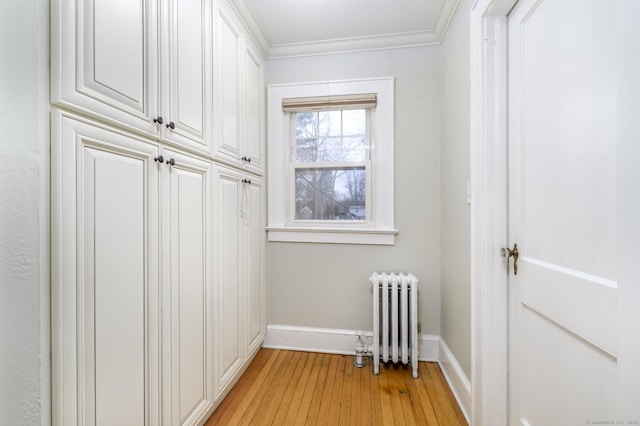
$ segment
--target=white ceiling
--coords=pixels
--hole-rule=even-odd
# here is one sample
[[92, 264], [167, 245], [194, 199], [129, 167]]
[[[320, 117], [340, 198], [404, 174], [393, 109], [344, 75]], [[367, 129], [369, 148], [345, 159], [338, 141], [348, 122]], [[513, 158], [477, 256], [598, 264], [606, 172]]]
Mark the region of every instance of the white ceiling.
[[283, 57], [386, 48], [434, 44], [439, 42], [459, 0], [233, 0], [237, 9], [250, 27], [268, 57]]

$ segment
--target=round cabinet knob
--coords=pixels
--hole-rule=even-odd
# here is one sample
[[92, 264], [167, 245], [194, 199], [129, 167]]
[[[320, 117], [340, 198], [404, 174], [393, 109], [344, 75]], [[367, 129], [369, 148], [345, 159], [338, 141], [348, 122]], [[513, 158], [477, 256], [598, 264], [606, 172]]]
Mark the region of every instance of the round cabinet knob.
[[163, 124], [163, 119], [160, 115], [159, 117], [153, 119], [154, 123], [161, 124]]
[[164, 159], [162, 155], [159, 156], [154, 158], [154, 161], [161, 163], [165, 162], [164, 161]]
[[166, 127], [172, 129], [172, 130], [175, 129], [175, 123], [172, 121], [167, 124], [166, 123]]
[[174, 166], [176, 163], [174, 159], [172, 158], [168, 160], [167, 159], [166, 163], [172, 166]]

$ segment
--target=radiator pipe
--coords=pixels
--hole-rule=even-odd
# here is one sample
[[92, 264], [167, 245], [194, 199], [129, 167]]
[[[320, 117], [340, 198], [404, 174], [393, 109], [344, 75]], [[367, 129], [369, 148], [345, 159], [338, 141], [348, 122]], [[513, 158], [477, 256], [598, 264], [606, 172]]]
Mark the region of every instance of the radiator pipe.
[[363, 359], [363, 356], [365, 352], [365, 346], [361, 336], [359, 333], [358, 338], [358, 339], [355, 346], [355, 354], [356, 360], [355, 358], [354, 365], [357, 367], [361, 368], [365, 366], [365, 363]]

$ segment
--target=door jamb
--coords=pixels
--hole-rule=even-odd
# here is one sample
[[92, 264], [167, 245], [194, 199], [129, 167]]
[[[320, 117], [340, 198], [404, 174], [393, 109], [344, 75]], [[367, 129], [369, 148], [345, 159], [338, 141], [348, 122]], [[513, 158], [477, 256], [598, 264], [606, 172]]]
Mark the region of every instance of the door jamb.
[[475, 425], [493, 425], [508, 424], [508, 296], [506, 266], [499, 254], [499, 248], [507, 245], [507, 153], [507, 47], [507, 16], [517, 0], [477, 0], [471, 10], [470, 44], [471, 48], [471, 142], [471, 190], [473, 197], [471, 208], [471, 337], [472, 364], [471, 368], [472, 396], [471, 423]]

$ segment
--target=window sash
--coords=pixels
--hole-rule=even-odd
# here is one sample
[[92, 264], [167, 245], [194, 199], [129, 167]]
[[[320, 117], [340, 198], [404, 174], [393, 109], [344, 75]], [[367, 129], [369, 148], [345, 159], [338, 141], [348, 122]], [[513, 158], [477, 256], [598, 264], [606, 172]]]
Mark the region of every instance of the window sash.
[[[372, 161], [371, 120], [371, 110], [367, 109], [365, 126], [366, 152], [365, 160], [357, 161], [297, 161], [297, 141], [296, 130], [296, 113], [302, 111], [293, 111], [289, 113], [290, 130], [289, 169], [289, 196], [288, 223], [307, 226], [343, 226], [347, 227], [358, 226], [368, 226], [374, 222], [371, 198], [373, 193], [372, 182]], [[353, 168], [364, 168], [365, 178], [365, 220], [329, 219], [296, 219], [296, 170], [355, 169]], [[333, 136], [349, 137], [342, 134]], [[343, 122], [340, 128], [344, 128]]]

